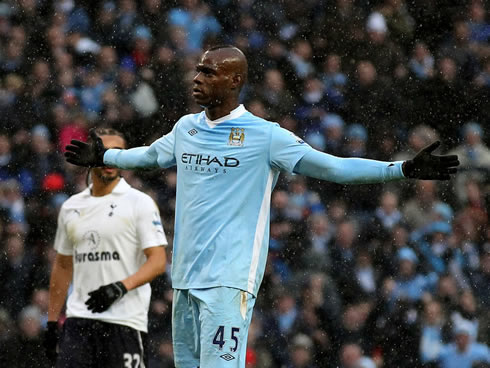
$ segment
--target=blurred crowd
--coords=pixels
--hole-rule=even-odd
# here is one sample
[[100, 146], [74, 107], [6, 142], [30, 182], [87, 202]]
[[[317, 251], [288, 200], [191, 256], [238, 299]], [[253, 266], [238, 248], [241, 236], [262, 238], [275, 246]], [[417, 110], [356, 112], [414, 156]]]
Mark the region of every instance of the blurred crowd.
[[[344, 186], [283, 174], [272, 196], [270, 254], [248, 339], [247, 368], [490, 367], [490, 230], [488, 217], [490, 197], [490, 3], [484, 0], [208, 0], [86, 0], [9, 0], [0, 2], [0, 367], [47, 367], [41, 340], [46, 326], [49, 274], [54, 255], [53, 244], [58, 210], [65, 199], [87, 187], [86, 172], [63, 161], [64, 146], [72, 139], [86, 140], [90, 127], [111, 126], [124, 132], [131, 146], [147, 144], [169, 131], [180, 116], [200, 111], [188, 93], [201, 51], [216, 44], [233, 44], [245, 52], [249, 62], [249, 80], [240, 97], [248, 110], [296, 133], [317, 149], [337, 156], [397, 160], [407, 159], [430, 142], [441, 138], [443, 152], [457, 152], [462, 168], [451, 182], [425, 181], [356, 186]], [[149, 329], [150, 367], [173, 367], [170, 318], [172, 295], [169, 275], [154, 280]], [[172, 169], [124, 173], [128, 183], [152, 195], [160, 208], [168, 239], [172, 240], [176, 174]]]

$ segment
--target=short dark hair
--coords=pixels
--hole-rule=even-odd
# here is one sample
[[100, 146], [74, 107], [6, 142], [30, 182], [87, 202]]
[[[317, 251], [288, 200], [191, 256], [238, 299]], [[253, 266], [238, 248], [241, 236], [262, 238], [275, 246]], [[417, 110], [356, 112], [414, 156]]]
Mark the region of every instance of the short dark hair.
[[[124, 134], [118, 130], [115, 129], [110, 127], [98, 127], [93, 129], [99, 138], [101, 136], [106, 136], [108, 135], [117, 136], [121, 137], [124, 141], [127, 146], [127, 140]], [[90, 137], [89, 135], [88, 141], [91, 141]]]

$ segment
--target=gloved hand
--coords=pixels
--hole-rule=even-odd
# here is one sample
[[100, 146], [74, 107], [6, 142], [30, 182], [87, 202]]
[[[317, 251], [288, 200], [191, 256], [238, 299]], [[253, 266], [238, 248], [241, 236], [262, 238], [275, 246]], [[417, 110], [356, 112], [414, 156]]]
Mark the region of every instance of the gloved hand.
[[89, 167], [100, 167], [104, 166], [103, 157], [106, 150], [100, 137], [96, 134], [94, 129], [90, 129], [90, 136], [91, 140], [89, 143], [76, 140], [71, 140], [70, 145], [65, 146], [66, 152], [64, 154], [67, 162], [75, 165]]
[[88, 293], [90, 297], [85, 303], [87, 305], [88, 309], [92, 311], [92, 313], [100, 313], [105, 311], [116, 301], [123, 297], [127, 292], [126, 288], [122, 282], [119, 281], [117, 282], [102, 286], [95, 290]]
[[47, 331], [45, 332], [43, 344], [45, 351], [45, 353], [52, 365], [55, 365], [57, 356], [57, 351], [56, 351], [59, 339], [58, 325], [58, 321], [47, 321]]
[[450, 155], [436, 156], [431, 153], [441, 145], [440, 141], [436, 141], [419, 151], [413, 159], [405, 161], [402, 166], [403, 173], [405, 177], [410, 178], [426, 180], [450, 180], [450, 174], [455, 174], [457, 171], [457, 167], [459, 164], [458, 155]]

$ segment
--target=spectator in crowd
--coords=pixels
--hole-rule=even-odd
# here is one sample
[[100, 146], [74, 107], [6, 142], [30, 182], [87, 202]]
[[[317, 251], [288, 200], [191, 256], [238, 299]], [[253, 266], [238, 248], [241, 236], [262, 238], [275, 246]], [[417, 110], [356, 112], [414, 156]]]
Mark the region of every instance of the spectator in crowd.
[[283, 75], [278, 69], [270, 69], [265, 72], [263, 84], [257, 92], [260, 97], [264, 102], [269, 111], [269, 115], [273, 118], [277, 118], [281, 116], [289, 114], [295, 104], [295, 99], [292, 95], [286, 88]]
[[305, 219], [307, 217], [312, 214], [324, 212], [324, 207], [318, 194], [308, 189], [307, 183], [305, 178], [301, 176], [296, 175], [291, 178], [289, 185], [289, 193], [290, 193], [287, 210], [286, 209], [288, 218], [296, 221]]
[[409, 130], [411, 131], [408, 132], [407, 146], [405, 150], [400, 152], [395, 155], [395, 159], [400, 160], [406, 159], [412, 154], [419, 151], [422, 148], [428, 145], [432, 141], [440, 139], [435, 129], [433, 129], [426, 125], [419, 125]]
[[385, 83], [379, 79], [378, 72], [375, 64], [369, 60], [362, 59], [356, 63], [356, 71], [355, 78], [352, 78], [347, 88], [346, 103], [346, 121], [361, 123], [368, 129], [368, 132], [380, 129], [379, 125], [383, 118], [385, 109], [390, 109], [389, 105], [390, 103], [387, 97], [388, 91]]
[[343, 155], [344, 132], [345, 124], [341, 116], [337, 114], [327, 113], [327, 115], [323, 117], [321, 123], [321, 127], [325, 142], [324, 151], [332, 154]]
[[461, 294], [459, 298], [459, 303], [451, 313], [450, 318], [452, 326], [458, 326], [463, 323], [465, 324], [468, 333], [471, 340], [474, 341], [477, 339], [480, 325], [479, 319], [479, 315], [475, 299], [473, 293], [469, 290], [464, 290]]
[[474, 364], [479, 363], [490, 364], [490, 351], [487, 345], [475, 342], [471, 338], [472, 329], [467, 322], [460, 322], [459, 324], [454, 326], [454, 338], [452, 343], [445, 346], [444, 347], [436, 359], [438, 361], [441, 368], [471, 368]]
[[342, 72], [341, 57], [336, 54], [329, 54], [326, 58], [323, 68], [323, 73], [321, 73], [321, 79], [324, 84], [327, 91], [329, 95], [337, 95], [339, 99], [342, 99], [345, 92], [345, 88], [347, 84], [348, 80], [347, 75]]
[[172, 26], [182, 27], [187, 40], [188, 52], [195, 52], [203, 48], [203, 43], [205, 42], [206, 38], [218, 35], [221, 31], [221, 27], [218, 21], [212, 13], [208, 5], [200, 0], [180, 0], [181, 6], [171, 9], [168, 14], [168, 23]]
[[290, 358], [291, 362], [286, 366], [289, 368], [317, 368], [313, 361], [314, 352], [313, 351], [313, 344], [310, 338], [306, 335], [302, 334], [297, 334], [299, 335], [294, 336], [292, 342], [290, 350]]
[[403, 211], [404, 219], [412, 229], [419, 229], [423, 227], [428, 223], [429, 223], [432, 215], [432, 210], [434, 206], [440, 203], [437, 192], [437, 184], [433, 181], [415, 182], [415, 195], [406, 201]]
[[310, 244], [304, 246], [306, 249], [302, 260], [305, 265], [312, 269], [324, 269], [330, 266], [331, 264], [329, 253], [329, 245], [333, 235], [333, 231], [329, 222], [328, 218], [325, 213], [321, 212], [310, 215], [308, 219], [308, 223], [307, 236]]
[[375, 211], [374, 216], [376, 222], [381, 225], [381, 228], [388, 231], [394, 228], [394, 226], [400, 223], [402, 219], [402, 214], [398, 207], [399, 205], [399, 199], [397, 194], [389, 191], [386, 191], [382, 193], [379, 206]]
[[356, 265], [354, 270], [356, 285], [354, 283], [353, 287], [358, 289], [359, 291], [367, 296], [373, 297], [376, 291], [377, 285], [379, 281], [379, 273], [376, 269], [373, 263], [371, 256], [367, 250], [360, 250], [357, 255], [356, 260]]
[[319, 33], [326, 35], [327, 40], [330, 40], [333, 49], [341, 58], [350, 60], [355, 54], [356, 50], [364, 36], [364, 26], [363, 21], [365, 18], [365, 11], [355, 1], [349, 0], [337, 0], [329, 4], [323, 16], [319, 18], [314, 30]]
[[439, 50], [438, 53], [440, 57], [448, 57], [455, 61], [458, 70], [461, 77], [466, 80], [472, 80], [476, 73], [477, 69], [477, 56], [471, 47], [470, 40], [470, 29], [467, 23], [462, 20], [456, 20], [453, 24], [453, 31], [451, 36], [448, 41], [444, 43]]
[[382, 14], [386, 21], [388, 31], [390, 32], [390, 37], [395, 43], [400, 45], [402, 48], [406, 48], [412, 41], [415, 28], [415, 22], [409, 11], [409, 8], [404, 0], [385, 0], [379, 8], [379, 12]]
[[381, 79], [385, 81], [395, 78], [401, 78], [406, 74], [405, 59], [404, 53], [398, 44], [394, 43], [391, 38], [385, 16], [380, 12], [374, 11], [367, 17], [366, 24], [367, 38], [361, 45], [361, 47], [358, 51], [358, 59], [369, 61], [375, 65]]
[[484, 59], [482, 67], [480, 71], [477, 75], [474, 80], [475, 85], [478, 87], [482, 88], [482, 89], [490, 87], [490, 58], [485, 59], [487, 60]]
[[289, 60], [294, 70], [296, 77], [301, 80], [304, 80], [314, 74], [315, 68], [311, 60], [313, 56], [313, 52], [312, 47], [308, 40], [297, 39], [294, 43], [291, 51], [289, 55]]
[[15, 366], [21, 368], [27, 368], [35, 366], [45, 368], [50, 367], [50, 363], [43, 351], [42, 346], [43, 331], [41, 323], [41, 312], [36, 306], [30, 305], [24, 308], [20, 313], [18, 319], [19, 330], [17, 355], [15, 359]]
[[434, 73], [434, 66], [435, 62], [434, 58], [424, 43], [420, 42], [415, 44], [412, 52], [412, 56], [409, 62], [410, 71], [415, 77], [423, 80], [428, 79], [433, 77]]
[[487, 145], [483, 141], [484, 132], [480, 124], [473, 122], [469, 122], [464, 125], [462, 130], [463, 136], [463, 144], [457, 147], [453, 152], [461, 157], [461, 167], [469, 169], [473, 168], [476, 169], [490, 169], [490, 150]]
[[469, 1], [468, 8], [468, 16], [467, 23], [470, 30], [470, 41], [475, 43], [484, 50], [488, 50], [488, 44], [485, 48], [485, 44], [490, 38], [490, 25], [487, 19], [487, 14], [486, 5], [484, 2], [477, 0]]
[[123, 101], [124, 101], [132, 105], [136, 112], [142, 117], [147, 117], [156, 112], [158, 107], [156, 98], [153, 90], [150, 85], [144, 81], [140, 80], [136, 72], [136, 66], [133, 60], [128, 58], [126, 58], [121, 61], [122, 64], [118, 78], [119, 93], [123, 96]]
[[490, 293], [489, 289], [485, 286], [488, 281], [490, 281], [490, 253], [487, 249], [486, 252], [481, 256], [480, 261], [479, 269], [477, 271], [470, 275], [471, 280], [474, 292], [477, 297], [477, 300], [482, 310], [489, 310], [488, 306], [490, 305]]
[[441, 303], [435, 300], [430, 300], [424, 304], [424, 308], [420, 331], [420, 345], [419, 343], [420, 360], [423, 364], [436, 359], [439, 355], [444, 346], [444, 343], [448, 341], [448, 326], [445, 314]]
[[4, 309], [0, 307], [0, 342], [1, 340], [0, 349], [0, 363], [4, 366], [14, 366], [16, 363], [16, 355], [18, 351], [18, 345], [16, 339], [16, 330], [13, 322], [8, 312]]
[[415, 253], [411, 248], [406, 247], [398, 250], [398, 255], [399, 267], [397, 276], [395, 278], [390, 295], [391, 301], [393, 303], [402, 300], [412, 302], [416, 302], [421, 300], [425, 293], [430, 293], [434, 288], [438, 278], [434, 273], [426, 275], [417, 272], [416, 268], [419, 260]]
[[357, 239], [358, 231], [355, 221], [347, 220], [338, 224], [330, 251], [330, 254], [332, 262], [332, 271], [331, 273], [334, 278], [339, 279], [349, 278], [355, 265], [355, 251], [356, 249], [355, 244]]
[[321, 119], [325, 116], [326, 112], [329, 108], [329, 103], [327, 94], [323, 84], [318, 78], [309, 77], [304, 80], [303, 87], [301, 94], [301, 99], [298, 104], [295, 114], [300, 121], [301, 125], [300, 133], [307, 134], [312, 131], [316, 131], [319, 127]]
[[353, 343], [349, 343], [342, 346], [340, 356], [341, 368], [375, 368], [376, 366], [375, 362], [369, 357], [363, 356], [361, 347], [357, 344]]
[[366, 157], [367, 152], [367, 148], [368, 134], [366, 130], [363, 125], [359, 124], [350, 124], [346, 129], [346, 134], [345, 155], [348, 157]]
[[[417, 109], [420, 113], [425, 110], [431, 112], [432, 120], [427, 122], [432, 127], [437, 129], [444, 123], [447, 129], [442, 130], [438, 129], [439, 135], [444, 139], [449, 137], [452, 141], [456, 141], [454, 134], [460, 127], [460, 122], [467, 120], [469, 103], [468, 99], [470, 95], [460, 96], [462, 90], [466, 90], [463, 77], [458, 66], [457, 60], [450, 54], [443, 54], [436, 60], [436, 76], [428, 81], [424, 86], [420, 95], [425, 100], [417, 105]], [[451, 137], [446, 133], [451, 132]], [[420, 106], [422, 110], [418, 110]]]
[[53, 144], [51, 140], [51, 134], [46, 126], [38, 123], [31, 131], [31, 151], [33, 155], [30, 161], [30, 168], [36, 188], [42, 189], [45, 183], [46, 177], [50, 174], [63, 172], [63, 163], [60, 159], [59, 155], [55, 152]]

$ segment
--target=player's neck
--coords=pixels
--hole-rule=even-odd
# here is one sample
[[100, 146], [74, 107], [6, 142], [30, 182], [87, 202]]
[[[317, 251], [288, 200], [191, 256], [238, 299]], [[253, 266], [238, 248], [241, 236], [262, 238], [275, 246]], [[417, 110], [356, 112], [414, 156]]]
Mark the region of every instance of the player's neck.
[[230, 101], [222, 104], [218, 106], [214, 106], [208, 107], [205, 109], [206, 115], [210, 120], [216, 120], [225, 116], [235, 109], [239, 106], [239, 104], [237, 100], [232, 100]]
[[97, 197], [104, 196], [111, 193], [115, 187], [116, 187], [119, 182], [121, 178], [119, 177], [116, 179], [108, 183], [102, 180], [95, 177], [93, 179], [93, 184], [91, 190], [91, 195]]

